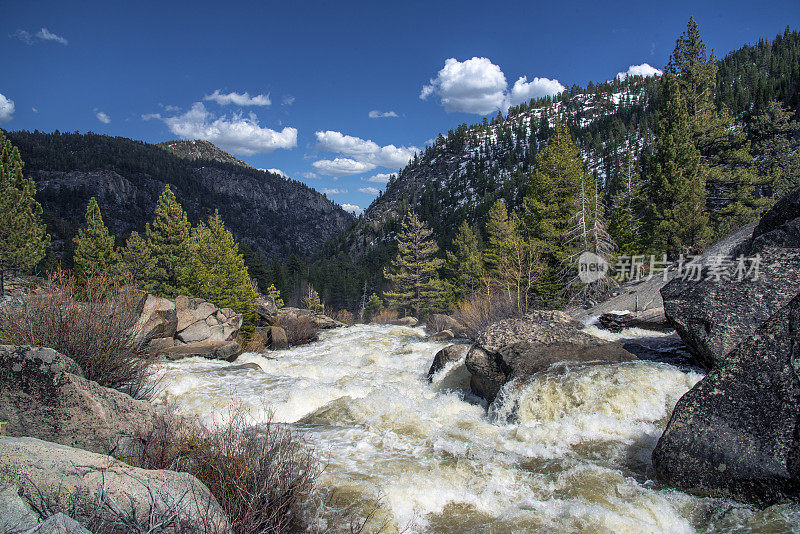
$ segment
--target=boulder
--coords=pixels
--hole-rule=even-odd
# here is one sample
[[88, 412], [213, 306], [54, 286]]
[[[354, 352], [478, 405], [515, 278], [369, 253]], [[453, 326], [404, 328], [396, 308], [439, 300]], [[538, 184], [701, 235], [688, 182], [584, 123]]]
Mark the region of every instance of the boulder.
[[[667, 317], [691, 352], [704, 367], [711, 368], [720, 365], [737, 345], [752, 335], [762, 325], [800, 293], [800, 187], [775, 204], [763, 217], [751, 233], [745, 228], [726, 239], [722, 247], [717, 245], [706, 251], [699, 260], [703, 268], [701, 281], [684, 280], [677, 276], [661, 290]], [[737, 279], [707, 280], [715, 261], [721, 255], [733, 257], [760, 257], [757, 279], [750, 275]]]
[[189, 343], [161, 349], [155, 353], [158, 357], [162, 357], [172, 360], [178, 360], [191, 357], [201, 357], [209, 359], [218, 359], [231, 361], [241, 354], [242, 350], [239, 344], [233, 341], [203, 341], [201, 342]]
[[273, 350], [284, 350], [289, 348], [289, 345], [287, 335], [283, 328], [277, 326], [268, 327], [267, 339], [269, 348]]
[[85, 529], [81, 524], [63, 513], [59, 512], [51, 516], [41, 523], [27, 534], [92, 534], [89, 530]]
[[271, 324], [278, 325], [283, 324], [288, 321], [295, 321], [301, 317], [307, 317], [315, 324], [318, 329], [329, 329], [347, 326], [347, 325], [328, 316], [323, 314], [318, 314], [310, 310], [291, 307], [285, 307], [279, 309], [277, 313], [276, 320], [271, 322]]
[[156, 338], [172, 338], [176, 333], [178, 322], [175, 303], [168, 299], [155, 296], [144, 292], [139, 305], [139, 318], [134, 328], [137, 340], [145, 342]]
[[495, 323], [478, 335], [475, 344], [467, 355], [465, 363], [471, 374], [470, 384], [473, 392], [489, 401], [493, 401], [504, 384], [512, 379], [528, 377], [557, 363], [617, 362], [635, 360], [635, 355], [625, 349], [622, 343], [609, 343], [581, 331], [583, 325], [562, 311], [537, 311], [520, 318], [512, 318]]
[[183, 296], [178, 296], [175, 301], [177, 317], [176, 337], [183, 343], [195, 343], [205, 341], [228, 341], [234, 339], [241, 328], [243, 319], [241, 315], [228, 308], [221, 309], [202, 299]]
[[417, 326], [419, 320], [414, 317], [409, 316], [401, 318], [391, 321], [390, 324], [400, 326], [413, 327]]
[[229, 532], [230, 526], [225, 514], [214, 497], [204, 485], [191, 475], [165, 470], [146, 470], [130, 466], [108, 456], [28, 437], [22, 438], [0, 437], [0, 484], [17, 485], [26, 500], [33, 503], [34, 508], [68, 513], [83, 525], [103, 523], [103, 531], [123, 533], [134, 531], [151, 531], [146, 527], [158, 521], [165, 521], [161, 531]]
[[85, 379], [74, 361], [50, 349], [38, 349], [25, 346], [0, 346], [0, 421], [7, 421], [6, 435], [11, 436], [29, 436], [91, 451], [119, 456], [127, 454], [138, 444], [137, 438], [151, 431], [162, 415], [147, 402], [136, 400], [119, 391], [101, 386], [95, 382]]
[[444, 330], [431, 335], [430, 338], [433, 341], [445, 341], [454, 339], [455, 337], [454, 333], [450, 330]]
[[37, 527], [39, 523], [39, 515], [32, 509], [28, 503], [23, 500], [16, 485], [0, 485], [0, 532], [6, 533], [27, 532]]
[[427, 319], [425, 328], [428, 333], [432, 335], [443, 331], [448, 330], [453, 333], [453, 336], [457, 338], [467, 338], [468, 335], [466, 327], [456, 319], [451, 316], [444, 314], [433, 314]]
[[730, 498], [763, 506], [785, 501], [797, 501], [800, 496], [800, 439], [797, 430], [800, 426], [800, 297], [797, 296], [763, 324], [678, 401], [670, 420], [652, 455], [656, 475], [660, 480], [684, 490], [700, 494]]
[[152, 354], [157, 354], [164, 349], [170, 348], [175, 346], [181, 342], [177, 342], [173, 337], [165, 337], [163, 338], [156, 338], [151, 340], [147, 345], [147, 351]]
[[448, 363], [460, 360], [464, 358], [471, 346], [467, 344], [454, 344], [446, 347], [437, 352], [429, 369], [427, 375], [428, 380], [431, 381], [433, 376], [444, 367]]
[[600, 316], [598, 320], [601, 327], [612, 332], [619, 332], [625, 328], [639, 328], [651, 330], [663, 330], [669, 327], [663, 308], [653, 308], [636, 312], [630, 312], [625, 314], [611, 313], [606, 313]]
[[259, 316], [268, 320], [277, 315], [278, 309], [274, 298], [269, 295], [260, 295], [256, 301], [256, 310]]

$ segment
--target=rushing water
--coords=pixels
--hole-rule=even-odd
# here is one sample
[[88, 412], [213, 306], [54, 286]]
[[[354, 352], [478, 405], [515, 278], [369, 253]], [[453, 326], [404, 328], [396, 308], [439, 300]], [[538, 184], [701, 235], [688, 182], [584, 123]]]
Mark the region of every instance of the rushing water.
[[260, 369], [231, 369], [231, 364], [197, 358], [159, 364], [156, 374], [162, 388], [159, 401], [175, 401], [182, 413], [196, 415], [209, 426], [224, 421], [232, 404], [245, 405], [256, 420], [266, 420], [271, 409], [275, 421], [289, 423], [304, 434], [326, 466], [319, 484], [338, 495], [338, 504], [379, 499], [380, 510], [374, 517], [389, 522], [388, 531], [425, 532], [791, 532], [800, 530], [800, 511], [783, 505], [760, 511], [728, 501], [694, 497], [653, 483], [649, 456], [677, 400], [702, 377], [666, 364], [640, 361], [613, 365], [561, 366], [540, 374], [525, 384], [509, 383], [492, 407], [469, 394], [469, 376], [461, 361], [449, 364], [429, 383], [425, 375], [435, 353], [446, 344], [426, 341], [422, 329], [384, 326], [356, 326], [322, 333], [319, 343], [267, 355], [243, 354], [235, 363], [256, 363]]

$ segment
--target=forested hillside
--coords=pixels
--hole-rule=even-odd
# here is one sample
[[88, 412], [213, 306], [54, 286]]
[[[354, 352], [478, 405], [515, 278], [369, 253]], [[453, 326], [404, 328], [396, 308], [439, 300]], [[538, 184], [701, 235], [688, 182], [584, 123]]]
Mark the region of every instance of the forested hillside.
[[[283, 259], [294, 253], [309, 255], [318, 251], [327, 240], [347, 227], [353, 220], [352, 216], [319, 193], [301, 183], [275, 174], [254, 169], [207, 142], [174, 142], [167, 148], [119, 137], [90, 134], [15, 131], [6, 135], [18, 147], [25, 164], [25, 174], [36, 181], [37, 198], [44, 208], [44, 215], [54, 242], [53, 250], [69, 263], [71, 259], [70, 239], [83, 222], [85, 209], [90, 197], [96, 197], [107, 225], [113, 234], [124, 238], [133, 230], [143, 232], [146, 221], [152, 220], [156, 202], [167, 184], [171, 186], [178, 200], [185, 209], [192, 224], [205, 220], [217, 209], [226, 225], [251, 255]], [[179, 156], [169, 150], [183, 150]]]

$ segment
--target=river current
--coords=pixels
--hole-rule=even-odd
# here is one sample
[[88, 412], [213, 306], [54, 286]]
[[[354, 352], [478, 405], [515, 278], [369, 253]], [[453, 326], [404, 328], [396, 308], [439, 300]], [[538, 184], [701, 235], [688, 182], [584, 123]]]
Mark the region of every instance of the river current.
[[[760, 510], [726, 500], [695, 497], [653, 482], [650, 456], [676, 401], [703, 376], [665, 363], [639, 361], [612, 365], [556, 366], [525, 383], [509, 383], [492, 406], [469, 394], [469, 375], [462, 362], [452, 362], [428, 381], [426, 374], [435, 353], [447, 344], [427, 341], [422, 329], [392, 326], [360, 325], [322, 333], [317, 343], [265, 355], [250, 353], [240, 356], [235, 364], [256, 363], [259, 369], [233, 369], [230, 363], [196, 358], [158, 364], [155, 376], [161, 390], [156, 402], [175, 403], [181, 413], [198, 416], [207, 426], [224, 422], [232, 406], [244, 406], [256, 421], [266, 421], [271, 410], [273, 421], [286, 423], [302, 434], [326, 467], [319, 479], [320, 490], [335, 491], [323, 516], [340, 513], [335, 507], [364, 502], [364, 515], [379, 506], [371, 521], [386, 525], [387, 532], [585, 532], [589, 533], [800, 532], [800, 510], [784, 505]], [[621, 336], [636, 337], [646, 333], [633, 331]]]

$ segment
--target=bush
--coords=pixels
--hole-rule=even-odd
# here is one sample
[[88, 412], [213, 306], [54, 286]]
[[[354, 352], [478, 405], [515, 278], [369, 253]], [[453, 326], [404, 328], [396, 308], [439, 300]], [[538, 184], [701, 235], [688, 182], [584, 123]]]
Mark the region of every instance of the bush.
[[384, 324], [391, 323], [397, 320], [399, 316], [397, 310], [387, 308], [382, 310], [378, 313], [371, 319], [371, 323], [380, 324]]
[[355, 322], [355, 318], [353, 314], [349, 311], [345, 309], [342, 309], [335, 313], [333, 317], [336, 320], [342, 323], [349, 325], [353, 325]]
[[279, 314], [279, 326], [285, 330], [289, 344], [292, 346], [298, 346], [316, 341], [318, 340], [318, 328], [315, 322], [309, 317], [290, 314]]
[[44, 283], [40, 293], [17, 298], [0, 307], [0, 343], [49, 347], [71, 358], [81, 367], [86, 378], [127, 393], [136, 398], [147, 398], [152, 392], [146, 378], [151, 359], [146, 356], [142, 341], [135, 338], [133, 328], [139, 317], [138, 304], [142, 295], [132, 287], [103, 274], [91, 274], [79, 283], [76, 277], [58, 270]]
[[301, 526], [299, 507], [308, 500], [321, 469], [316, 459], [295, 434], [286, 427], [269, 421], [255, 426], [246, 410], [237, 408], [231, 410], [228, 423], [214, 430], [209, 430], [184, 420], [170, 419], [142, 438], [143, 446], [141, 456], [132, 463], [147, 469], [170, 469], [190, 473], [206, 485], [226, 513], [236, 534], [284, 532]]
[[464, 325], [468, 336], [474, 341], [476, 336], [490, 325], [501, 320], [519, 315], [518, 309], [512, 301], [505, 293], [499, 292], [492, 293], [476, 293], [460, 303], [453, 317]]

